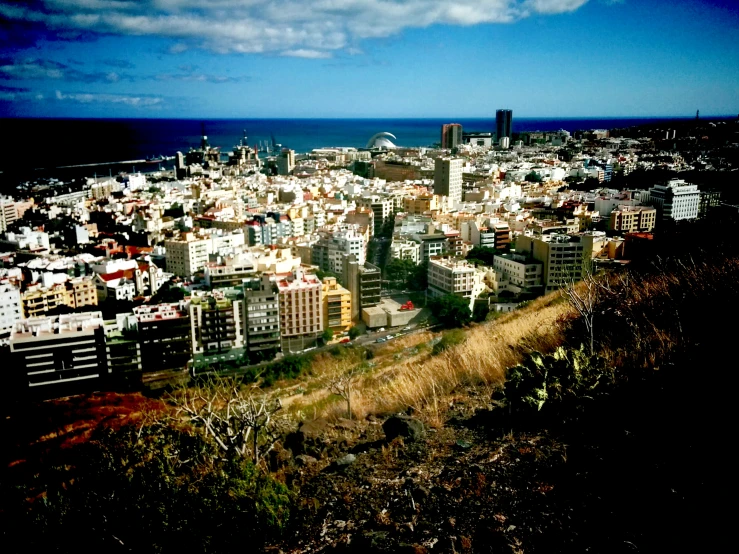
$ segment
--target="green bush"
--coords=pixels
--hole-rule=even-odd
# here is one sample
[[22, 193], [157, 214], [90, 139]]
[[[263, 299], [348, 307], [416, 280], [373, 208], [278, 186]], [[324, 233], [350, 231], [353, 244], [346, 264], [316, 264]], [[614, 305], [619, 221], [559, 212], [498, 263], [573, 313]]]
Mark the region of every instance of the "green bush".
[[466, 340], [466, 336], [465, 332], [459, 329], [454, 329], [443, 334], [439, 342], [434, 345], [431, 354], [436, 355], [456, 345], [461, 344]]
[[360, 336], [362, 333], [360, 329], [358, 327], [354, 326], [349, 329], [349, 337], [352, 341], [353, 340]]

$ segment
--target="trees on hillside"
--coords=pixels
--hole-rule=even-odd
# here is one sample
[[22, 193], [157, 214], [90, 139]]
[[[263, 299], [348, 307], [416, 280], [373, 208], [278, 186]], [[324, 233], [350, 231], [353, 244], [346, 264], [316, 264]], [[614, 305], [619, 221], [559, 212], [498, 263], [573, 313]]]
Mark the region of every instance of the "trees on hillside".
[[469, 300], [459, 296], [453, 295], [447, 295], [442, 297], [432, 299], [429, 303], [429, 307], [437, 321], [443, 326], [447, 328], [461, 327], [469, 324], [472, 320], [472, 314], [469, 305]]

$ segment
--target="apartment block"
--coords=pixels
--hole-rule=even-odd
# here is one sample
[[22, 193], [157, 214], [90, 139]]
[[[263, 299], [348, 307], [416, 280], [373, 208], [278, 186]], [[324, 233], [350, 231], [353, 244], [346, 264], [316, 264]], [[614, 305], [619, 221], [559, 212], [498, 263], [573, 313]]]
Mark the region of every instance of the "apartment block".
[[435, 162], [434, 179], [434, 193], [440, 195], [449, 197], [450, 200], [458, 202], [462, 201], [462, 174], [463, 160], [458, 158], [436, 158]]
[[336, 278], [330, 277], [325, 277], [322, 282], [323, 295], [324, 323], [326, 329], [330, 329], [336, 333], [341, 333], [346, 331], [350, 328], [352, 323], [351, 312], [351, 295], [350, 291], [338, 284]]
[[78, 309], [86, 307], [94, 307], [98, 305], [98, 296], [94, 279], [86, 277], [80, 277], [47, 288], [36, 285], [22, 294], [22, 304], [25, 317], [33, 317], [42, 316], [47, 312], [63, 305], [73, 309]]
[[181, 240], [171, 240], [165, 241], [167, 271], [181, 277], [189, 278], [199, 271], [203, 269], [208, 262], [209, 241], [205, 239], [197, 239], [190, 233], [186, 233]]
[[697, 185], [687, 183], [683, 180], [676, 179], [672, 179], [663, 185], [656, 185], [651, 188], [648, 193], [649, 203], [657, 209], [662, 220], [671, 220], [676, 221], [690, 219], [696, 219], [698, 215], [700, 203], [700, 192]]
[[[134, 308], [133, 312], [137, 324], [139, 340], [141, 347], [141, 356], [143, 374], [184, 370], [192, 358], [192, 337], [189, 311], [186, 301], [182, 302], [140, 306]], [[148, 376], [144, 375], [145, 381]]]
[[494, 256], [494, 268], [496, 272], [502, 275], [504, 281], [511, 284], [518, 289], [511, 292], [535, 292], [539, 290], [543, 287], [543, 263], [523, 255], [510, 253]]
[[516, 245], [516, 252], [543, 263], [543, 282], [547, 293], [559, 289], [571, 281], [581, 281], [584, 270], [584, 263], [586, 259], [585, 246], [580, 237], [560, 234], [549, 234], [538, 238], [526, 236], [518, 237]]
[[393, 214], [394, 206], [393, 199], [388, 197], [375, 195], [361, 197], [357, 201], [357, 206], [370, 209], [374, 215], [374, 235], [379, 235], [383, 226]]
[[439, 197], [436, 195], [428, 193], [429, 194], [421, 194], [414, 196], [405, 196], [403, 199], [403, 211], [410, 214], [421, 215], [430, 212], [438, 212], [440, 208], [439, 201]]
[[271, 359], [276, 353], [281, 351], [279, 290], [271, 275], [265, 274], [258, 278], [255, 277], [245, 281], [243, 285], [244, 295], [243, 324], [245, 339], [245, 347], [249, 359]]
[[415, 241], [407, 240], [393, 239], [390, 249], [390, 259], [410, 260], [417, 265], [421, 262], [421, 245]]
[[657, 212], [656, 208], [644, 206], [619, 206], [616, 210], [612, 211], [609, 220], [609, 230], [622, 233], [641, 232], [651, 232], [656, 223]]
[[238, 297], [237, 291], [233, 289], [229, 291], [215, 291], [209, 295], [192, 297], [189, 307], [192, 339], [192, 350], [195, 355], [213, 356], [229, 353], [233, 350], [243, 348], [244, 344], [244, 336], [242, 324], [242, 302]]
[[101, 311], [46, 317], [35, 317], [18, 321], [10, 338], [10, 352], [15, 383], [19, 390], [37, 390], [43, 394], [62, 394], [68, 391], [91, 390], [98, 386], [108, 373], [107, 353], [105, 343], [104, 324]]
[[476, 268], [467, 261], [454, 258], [436, 258], [429, 261], [428, 276], [428, 291], [431, 296], [439, 297], [447, 295], [455, 295], [470, 299], [470, 309], [472, 309], [475, 300], [486, 288], [484, 281], [485, 271]]
[[284, 276], [276, 276], [276, 283], [278, 288], [280, 315], [280, 326], [284, 350], [295, 351], [298, 344], [305, 347], [312, 345], [324, 329], [323, 316], [322, 285], [318, 277], [298, 269], [292, 273]]

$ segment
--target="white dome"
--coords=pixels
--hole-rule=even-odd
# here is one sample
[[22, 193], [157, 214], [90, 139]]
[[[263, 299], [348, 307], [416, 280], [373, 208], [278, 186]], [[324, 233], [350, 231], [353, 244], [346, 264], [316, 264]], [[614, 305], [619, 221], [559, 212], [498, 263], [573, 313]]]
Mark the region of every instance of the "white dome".
[[390, 137], [397, 140], [395, 136], [388, 132], [381, 132], [374, 135], [368, 142], [366, 148], [369, 149], [376, 148], [380, 148], [389, 149], [396, 148], [396, 145], [387, 138], [385, 137]]

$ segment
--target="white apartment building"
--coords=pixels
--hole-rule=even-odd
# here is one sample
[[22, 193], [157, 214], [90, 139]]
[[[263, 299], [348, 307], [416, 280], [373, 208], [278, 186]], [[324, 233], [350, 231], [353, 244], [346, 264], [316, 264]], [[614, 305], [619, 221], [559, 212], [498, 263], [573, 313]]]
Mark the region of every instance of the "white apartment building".
[[417, 265], [421, 263], [421, 245], [415, 241], [409, 240], [396, 240], [394, 239], [391, 244], [390, 255], [391, 259], [410, 260]]
[[190, 277], [200, 270], [203, 269], [208, 262], [208, 251], [209, 247], [208, 240], [197, 239], [190, 233], [186, 233], [182, 240], [173, 240], [165, 241], [167, 271], [176, 275], [183, 277]]
[[442, 258], [429, 260], [428, 279], [428, 291], [433, 296], [438, 297], [452, 294], [470, 299], [470, 309], [473, 310], [474, 300], [487, 288], [484, 282], [485, 271], [477, 268], [465, 261], [453, 258]]
[[21, 301], [20, 291], [11, 285], [4, 284], [0, 286], [0, 336], [8, 334], [13, 328], [16, 322], [22, 318]]
[[494, 270], [502, 276], [502, 280], [519, 289], [511, 292], [520, 292], [524, 290], [530, 291], [543, 286], [543, 264], [525, 256], [518, 254], [504, 254], [494, 256]]
[[435, 162], [434, 181], [434, 194], [446, 196], [453, 202], [461, 202], [462, 198], [462, 178], [463, 160], [458, 158], [436, 158]]
[[8, 226], [17, 220], [17, 213], [16, 204], [12, 198], [0, 196], [0, 232], [3, 232], [7, 230]]
[[700, 193], [697, 186], [678, 179], [671, 179], [666, 185], [655, 185], [649, 191], [649, 203], [658, 209], [661, 215], [662, 220], [672, 220], [676, 221], [688, 219], [697, 219], [700, 201]]

